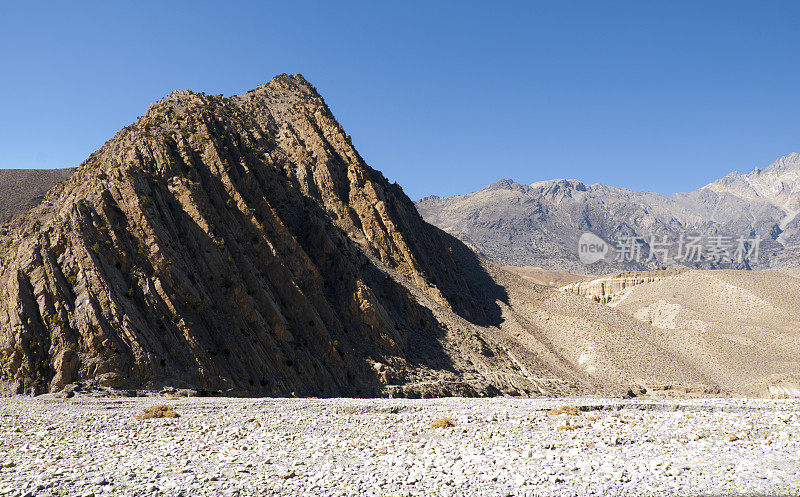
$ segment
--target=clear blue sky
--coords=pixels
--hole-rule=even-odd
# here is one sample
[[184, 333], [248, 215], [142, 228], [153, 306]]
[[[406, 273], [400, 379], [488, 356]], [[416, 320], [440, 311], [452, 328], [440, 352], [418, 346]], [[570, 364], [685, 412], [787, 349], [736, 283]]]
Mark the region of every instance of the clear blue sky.
[[64, 167], [77, 165], [121, 127], [135, 120], [152, 102], [177, 89], [238, 94], [283, 73], [302, 73], [316, 85], [368, 163], [402, 185], [410, 197], [464, 193], [505, 177], [526, 183], [560, 176], [666, 193], [694, 189], [732, 170], [748, 171], [800, 148], [800, 1], [679, 1], [645, 2], [626, 2], [367, 2], [159, 2], [1, 2], [0, 7], [0, 90], [3, 97], [0, 124], [0, 168]]

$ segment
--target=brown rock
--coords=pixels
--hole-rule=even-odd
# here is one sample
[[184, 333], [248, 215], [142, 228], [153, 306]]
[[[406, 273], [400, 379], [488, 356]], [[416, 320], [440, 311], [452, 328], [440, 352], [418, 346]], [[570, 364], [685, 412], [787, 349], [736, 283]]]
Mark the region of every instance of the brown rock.
[[[115, 387], [160, 388], [165, 385], [250, 394], [378, 395], [389, 381], [453, 373], [449, 353], [442, 348], [443, 325], [431, 310], [434, 306], [477, 325], [498, 324], [500, 290], [483, 270], [476, 256], [453, 238], [423, 222], [402, 190], [366, 165], [315, 89], [300, 76], [282, 75], [248, 93], [230, 98], [181, 91], [153, 104], [145, 115], [92, 154], [66, 182], [53, 188], [39, 205], [14, 220], [0, 241], [0, 381], [10, 390], [29, 392], [56, 391], [69, 382], [81, 381]], [[369, 363], [386, 363], [386, 369], [377, 372]]]

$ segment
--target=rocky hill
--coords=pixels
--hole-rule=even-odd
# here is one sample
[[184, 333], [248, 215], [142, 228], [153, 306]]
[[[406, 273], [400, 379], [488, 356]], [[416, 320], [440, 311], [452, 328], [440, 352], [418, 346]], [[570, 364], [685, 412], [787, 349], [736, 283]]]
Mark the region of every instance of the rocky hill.
[[248, 93], [231, 98], [177, 91], [150, 107], [146, 114], [91, 155], [67, 181], [49, 192], [40, 204], [3, 229], [0, 244], [0, 362], [3, 382], [14, 391], [47, 391], [78, 380], [95, 380], [108, 386], [150, 386], [168, 383], [230, 391], [261, 393], [370, 394], [381, 385], [449, 365], [436, 336], [444, 334], [443, 325], [418, 300], [423, 297], [471, 323], [486, 325], [498, 320], [497, 287], [488, 281], [475, 256], [450, 237], [424, 222], [402, 190], [365, 164], [315, 89], [300, 76], [281, 76]]
[[44, 194], [58, 183], [67, 179], [75, 170], [74, 168], [44, 170], [30, 169], [0, 169], [0, 224], [7, 222], [14, 216], [20, 214], [38, 203], [43, 198]]
[[[779, 269], [800, 275], [800, 155], [792, 153], [767, 167], [745, 175], [735, 173], [695, 191], [670, 195], [636, 191], [599, 184], [588, 185], [576, 180], [552, 180], [524, 185], [505, 179], [473, 193], [450, 197], [426, 197], [415, 204], [426, 220], [465, 241], [487, 256], [501, 263], [518, 266], [540, 266], [546, 269], [598, 274], [629, 270], [702, 268]], [[606, 241], [611, 249], [605, 258], [588, 266], [580, 262], [577, 251], [579, 235], [588, 230]], [[685, 257], [678, 261], [680, 236], [701, 236], [704, 249], [717, 244], [717, 236], [722, 236], [728, 256]], [[758, 258], [735, 257], [739, 237], [744, 238], [748, 252], [756, 237], [760, 237]], [[636, 239], [642, 255], [637, 259], [613, 249], [626, 241]], [[657, 251], [653, 259], [647, 260], [652, 245], [660, 251], [668, 247], [668, 257]]]

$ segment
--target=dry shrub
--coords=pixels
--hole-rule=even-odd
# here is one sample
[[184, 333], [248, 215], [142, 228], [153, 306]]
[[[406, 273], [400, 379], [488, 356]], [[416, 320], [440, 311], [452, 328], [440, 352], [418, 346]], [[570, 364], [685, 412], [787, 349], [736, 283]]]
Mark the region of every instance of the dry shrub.
[[147, 408], [143, 410], [142, 414], [137, 415], [136, 418], [141, 420], [159, 418], [177, 418], [181, 416], [174, 411], [173, 407], [168, 405], [155, 405]]
[[447, 428], [454, 427], [455, 423], [449, 418], [446, 417], [444, 418], [437, 419], [431, 422], [430, 425], [433, 428]]
[[558, 415], [562, 414], [575, 415], [579, 415], [579, 410], [574, 406], [563, 406], [554, 408], [547, 412], [550, 415]]

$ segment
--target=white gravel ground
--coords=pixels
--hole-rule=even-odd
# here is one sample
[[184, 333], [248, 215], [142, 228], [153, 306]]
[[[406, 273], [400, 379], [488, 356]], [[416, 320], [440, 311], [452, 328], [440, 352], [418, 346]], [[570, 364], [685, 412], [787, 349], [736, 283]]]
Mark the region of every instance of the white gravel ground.
[[[107, 398], [78, 397], [71, 399], [35, 398], [0, 398], [0, 495], [185, 495], [364, 495], [368, 496], [555, 495], [660, 495], [737, 494], [797, 495], [800, 491], [800, 401], [710, 399], [657, 401], [605, 399], [511, 399], [359, 400], [353, 399]], [[177, 419], [138, 420], [133, 417], [145, 407], [160, 403], [172, 405], [181, 417]], [[546, 411], [564, 405], [579, 406], [579, 415], [551, 415]], [[429, 422], [447, 416], [456, 424], [450, 428], [430, 428]]]

